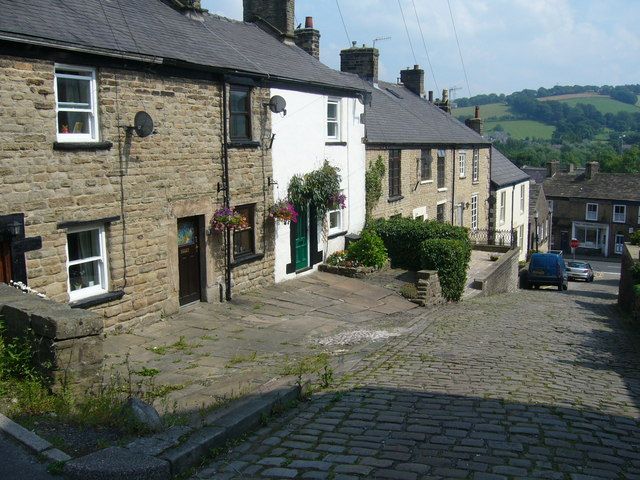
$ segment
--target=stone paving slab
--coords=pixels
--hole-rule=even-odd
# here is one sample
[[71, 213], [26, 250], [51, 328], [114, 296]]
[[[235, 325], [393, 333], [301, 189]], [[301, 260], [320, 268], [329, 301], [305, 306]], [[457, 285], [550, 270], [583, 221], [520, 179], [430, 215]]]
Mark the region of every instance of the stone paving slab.
[[[392, 291], [354, 279], [318, 272], [298, 279], [236, 296], [232, 302], [223, 304], [199, 304], [157, 323], [131, 332], [108, 335], [105, 342], [109, 375], [117, 372], [125, 379], [129, 372], [159, 371], [151, 381], [156, 386], [171, 391], [155, 401], [154, 405], [163, 411], [196, 413], [207, 399], [222, 402], [233, 397], [250, 393], [263, 384], [281, 376], [302, 359], [326, 354], [338, 365], [347, 363], [343, 355], [358, 355], [359, 349], [368, 345], [352, 345], [348, 350], [321, 347], [317, 340], [352, 330], [394, 328], [413, 322], [420, 312], [415, 305], [399, 297]], [[389, 324], [386, 317], [399, 312], [409, 312], [405, 317]], [[134, 373], [134, 381], [146, 380]]]
[[593, 284], [571, 283], [567, 293], [545, 288], [479, 299], [442, 307], [423, 316], [406, 334], [389, 341], [364, 358], [334, 391], [316, 395], [313, 399], [259, 431], [197, 472], [192, 479], [275, 478], [510, 479], [514, 478], [581, 479], [640, 479], [640, 329], [625, 323], [615, 307], [615, 284], [597, 281]]

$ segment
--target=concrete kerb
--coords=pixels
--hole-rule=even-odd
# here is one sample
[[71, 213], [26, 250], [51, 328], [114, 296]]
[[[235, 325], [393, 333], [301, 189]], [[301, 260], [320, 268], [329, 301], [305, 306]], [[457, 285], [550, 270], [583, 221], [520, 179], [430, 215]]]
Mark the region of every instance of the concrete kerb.
[[4, 415], [0, 413], [0, 431], [1, 431], [34, 453], [42, 456], [51, 462], [65, 462], [72, 459], [70, 456], [58, 449], [53, 447], [53, 445], [36, 434], [26, 429], [13, 421]]

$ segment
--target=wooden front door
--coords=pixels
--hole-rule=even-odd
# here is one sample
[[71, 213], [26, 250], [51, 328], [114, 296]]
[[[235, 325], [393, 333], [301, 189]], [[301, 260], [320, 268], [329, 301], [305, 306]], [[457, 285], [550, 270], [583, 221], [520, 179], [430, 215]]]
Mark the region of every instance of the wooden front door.
[[295, 230], [295, 270], [298, 271], [305, 269], [309, 266], [308, 228], [308, 220], [307, 209], [299, 208], [298, 211], [299, 213]]
[[7, 283], [7, 285], [12, 278], [12, 264], [11, 249], [10, 242], [4, 240], [0, 240], [0, 282]]
[[201, 290], [199, 230], [199, 223], [197, 217], [178, 219], [178, 239], [179, 261], [179, 299], [180, 305], [183, 305], [201, 300]]

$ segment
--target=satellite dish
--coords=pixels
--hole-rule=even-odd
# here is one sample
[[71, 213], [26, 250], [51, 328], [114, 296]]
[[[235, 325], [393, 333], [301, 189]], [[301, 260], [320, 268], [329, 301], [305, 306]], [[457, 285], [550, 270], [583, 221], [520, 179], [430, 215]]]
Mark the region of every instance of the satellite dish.
[[150, 115], [144, 111], [140, 111], [136, 113], [134, 120], [134, 129], [137, 135], [142, 138], [146, 137], [152, 134], [154, 130], [154, 124], [152, 119]]
[[284, 112], [286, 115], [286, 100], [282, 96], [276, 95], [271, 98], [269, 102], [269, 106], [270, 110], [274, 113], [280, 113]]

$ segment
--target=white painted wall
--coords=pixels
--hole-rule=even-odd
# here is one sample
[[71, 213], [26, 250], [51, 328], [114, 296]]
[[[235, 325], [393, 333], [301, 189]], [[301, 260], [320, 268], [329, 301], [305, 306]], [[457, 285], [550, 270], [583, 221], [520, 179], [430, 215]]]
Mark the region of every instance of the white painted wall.
[[[342, 98], [340, 106], [340, 140], [347, 145], [326, 145], [336, 140], [327, 138], [327, 106], [328, 96], [273, 88], [270, 94], [282, 96], [287, 101], [286, 115], [272, 113], [272, 129], [275, 136], [272, 151], [274, 181], [278, 182], [274, 187], [274, 199], [286, 198], [289, 181], [295, 174], [303, 174], [321, 167], [325, 159], [332, 165], [340, 168], [341, 186], [347, 198], [346, 207], [342, 212], [342, 230], [351, 233], [359, 233], [364, 226], [365, 218], [365, 188], [364, 183], [366, 163], [365, 148], [362, 139], [364, 135], [364, 125], [360, 123], [360, 116], [364, 111], [364, 106], [355, 98]], [[276, 221], [275, 266], [275, 282], [295, 277], [296, 274], [286, 274], [286, 265], [291, 262], [290, 243], [290, 226]], [[324, 250], [325, 258], [329, 254], [344, 248], [344, 235], [330, 240], [320, 239], [317, 250]], [[320, 225], [317, 231], [323, 231]]]
[[[528, 227], [529, 205], [529, 180], [518, 184], [500, 189], [496, 191], [496, 226], [496, 230], [509, 230], [512, 228], [518, 232], [518, 240], [520, 247], [519, 260], [525, 260], [527, 251], [527, 240], [529, 237]], [[502, 192], [505, 192], [505, 221], [501, 222], [500, 217]], [[524, 187], [524, 209], [521, 210], [520, 196], [522, 187]]]

